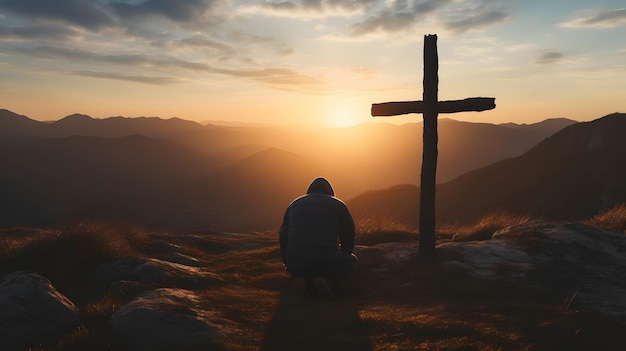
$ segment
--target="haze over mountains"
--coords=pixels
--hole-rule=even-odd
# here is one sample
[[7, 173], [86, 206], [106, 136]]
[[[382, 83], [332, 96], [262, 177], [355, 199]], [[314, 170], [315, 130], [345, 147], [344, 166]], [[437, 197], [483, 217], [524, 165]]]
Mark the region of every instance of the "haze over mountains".
[[[211, 229], [231, 231], [267, 230], [278, 226], [287, 203], [304, 192], [313, 177], [325, 176], [332, 182], [339, 197], [349, 200], [370, 190], [385, 189], [401, 184], [416, 184], [419, 180], [421, 156], [421, 123], [397, 125], [369, 123], [348, 128], [296, 131], [259, 127], [229, 127], [200, 124], [179, 119], [111, 117], [103, 120], [75, 114], [54, 122], [39, 122], [6, 110], [0, 110], [0, 161], [3, 171], [0, 177], [1, 204], [0, 225], [48, 225], [82, 217], [129, 220], [139, 224], [173, 230]], [[525, 152], [554, 133], [576, 122], [565, 119], [554, 119], [531, 125], [467, 123], [442, 118], [439, 123], [439, 152], [438, 175], [440, 197], [454, 199], [444, 202], [450, 214], [461, 211], [470, 218], [480, 212], [503, 207], [488, 205], [501, 201], [493, 198], [498, 194], [512, 197], [512, 204], [517, 204], [518, 193], [495, 192], [487, 186], [470, 182], [466, 179], [496, 179], [505, 181], [502, 186], [525, 194], [528, 188], [543, 187], [534, 183], [542, 174], [521, 183], [513, 176], [558, 168], [562, 147], [574, 153], [570, 137], [551, 138], [538, 145], [545, 148], [528, 154], [558, 155], [539, 162]], [[467, 173], [499, 162], [518, 164], [522, 159], [524, 164], [502, 174]], [[587, 169], [594, 169], [598, 154], [590, 154]], [[570, 153], [562, 160], [575, 165], [578, 156]], [[609, 169], [597, 176], [599, 182], [605, 174], [620, 175]], [[540, 212], [557, 203], [553, 201], [537, 208]], [[591, 205], [577, 213], [588, 213], [598, 206]], [[485, 199], [486, 205], [475, 205], [472, 199]], [[592, 124], [575, 124], [586, 130]], [[624, 116], [617, 114], [609, 119], [619, 120]], [[616, 154], [610, 161], [617, 161], [622, 154]], [[616, 133], [622, 125], [612, 125]], [[531, 205], [534, 200], [530, 198], [525, 203]], [[567, 176], [562, 172], [553, 176]]]

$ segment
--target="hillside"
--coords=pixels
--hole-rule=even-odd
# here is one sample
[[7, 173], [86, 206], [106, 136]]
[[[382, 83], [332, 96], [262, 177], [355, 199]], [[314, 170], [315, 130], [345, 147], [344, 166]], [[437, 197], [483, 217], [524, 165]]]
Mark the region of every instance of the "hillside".
[[380, 245], [363, 245], [358, 235], [355, 250], [360, 259], [356, 270], [338, 286], [342, 298], [329, 300], [305, 294], [305, 290], [287, 276], [280, 261], [276, 233], [239, 234], [215, 232], [176, 233], [143, 231], [137, 228], [82, 222], [58, 228], [0, 230], [0, 334], [3, 350], [79, 351], [86, 350], [150, 351], [245, 350], [410, 350], [463, 351], [469, 350], [552, 351], [621, 350], [626, 342], [626, 302], [623, 297], [626, 241], [625, 235], [571, 223], [553, 223], [536, 221], [500, 230], [491, 240], [468, 242], [442, 242], [433, 258], [425, 261], [417, 256], [417, 241], [393, 242], [383, 233], [378, 233]]
[[520, 157], [504, 160], [467, 174], [438, 188], [437, 209], [441, 220], [470, 220], [481, 214], [499, 211], [516, 214], [575, 220], [588, 217], [626, 201], [626, 148], [626, 114], [613, 114], [590, 122], [576, 124], [568, 127], [542, 142]]
[[[600, 212], [626, 202], [626, 144], [626, 114], [612, 114], [593, 121], [572, 125], [551, 136], [521, 156], [500, 161], [461, 176], [450, 182], [437, 185], [437, 219], [439, 223], [470, 223], [492, 214], [503, 214], [565, 220], [579, 220], [592, 217]], [[400, 193], [395, 187], [384, 191], [365, 193], [349, 202], [359, 220], [395, 218], [396, 223], [413, 228], [420, 205], [408, 200], [420, 192], [417, 186], [409, 185]], [[385, 204], [404, 204], [411, 207], [398, 211], [392, 206], [379, 206]]]
[[166, 204], [178, 204], [178, 189], [201, 176], [212, 171], [210, 160], [203, 156], [167, 141], [136, 135], [112, 139], [78, 136], [54, 139], [36, 139], [20, 143], [0, 142], [0, 161], [3, 171], [0, 175], [0, 191], [3, 195], [0, 204], [0, 225], [50, 225], [76, 218], [98, 218], [136, 220], [143, 224], [146, 216], [153, 216]]
[[318, 176], [317, 169], [312, 162], [298, 155], [278, 149], [267, 149], [254, 154], [220, 171], [195, 181], [185, 189], [187, 201], [181, 208], [186, 213], [180, 213], [175, 228], [197, 229], [202, 228], [211, 228], [216, 230], [246, 232], [271, 229], [279, 225], [287, 205], [295, 198], [303, 194], [310, 181]]

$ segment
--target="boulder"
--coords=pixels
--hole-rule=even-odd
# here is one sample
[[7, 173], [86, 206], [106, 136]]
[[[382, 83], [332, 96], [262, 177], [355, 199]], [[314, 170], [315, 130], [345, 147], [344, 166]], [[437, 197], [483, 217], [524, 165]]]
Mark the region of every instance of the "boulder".
[[199, 297], [192, 291], [183, 289], [165, 288], [160, 288], [141, 294], [129, 303], [123, 306], [113, 314], [111, 322], [114, 330], [118, 335], [130, 342], [133, 349], [144, 350], [192, 350], [200, 349], [207, 350], [214, 346], [216, 338], [225, 336], [235, 331], [232, 322], [220, 317], [216, 312], [203, 308]]
[[19, 271], [9, 274], [0, 280], [0, 336], [2, 350], [27, 350], [30, 346], [59, 339], [64, 334], [70, 332], [78, 326], [79, 319], [78, 308], [67, 298], [55, 289], [49, 280], [39, 274]]
[[444, 263], [449, 267], [457, 270], [461, 269], [477, 277], [513, 283], [531, 284], [541, 289], [546, 289], [567, 302], [568, 307], [578, 307], [620, 317], [626, 317], [626, 256], [626, 235], [590, 227], [577, 223], [558, 223], [534, 221], [503, 229], [495, 233], [491, 240], [475, 242], [452, 243], [443, 243], [437, 247], [451, 259]]
[[111, 261], [104, 264], [97, 268], [94, 274], [94, 278], [97, 283], [109, 287], [113, 282], [120, 281], [129, 281], [136, 282], [151, 286], [168, 287], [199, 288], [214, 284], [219, 284], [223, 282], [220, 276], [200, 267], [193, 267], [182, 264], [165, 261], [153, 258], [125, 258]]

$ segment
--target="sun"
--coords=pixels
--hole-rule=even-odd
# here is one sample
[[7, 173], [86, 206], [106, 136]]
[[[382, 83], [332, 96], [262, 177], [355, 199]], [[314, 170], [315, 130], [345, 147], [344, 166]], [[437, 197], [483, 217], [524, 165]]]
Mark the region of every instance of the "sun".
[[338, 110], [332, 114], [330, 119], [330, 123], [333, 127], [340, 128], [344, 128], [353, 126], [358, 123], [358, 122], [354, 116], [350, 111], [344, 110]]

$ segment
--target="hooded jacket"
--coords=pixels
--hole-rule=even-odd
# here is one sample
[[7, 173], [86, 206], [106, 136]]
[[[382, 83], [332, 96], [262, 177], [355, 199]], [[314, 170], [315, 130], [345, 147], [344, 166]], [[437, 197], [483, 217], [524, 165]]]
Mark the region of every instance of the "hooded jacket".
[[327, 267], [331, 266], [341, 259], [343, 253], [351, 254], [354, 246], [355, 226], [352, 217], [346, 205], [340, 200], [334, 196], [334, 192], [329, 182], [323, 178], [317, 178], [309, 186], [306, 194], [294, 200], [286, 210], [279, 234], [281, 257], [288, 269]]

